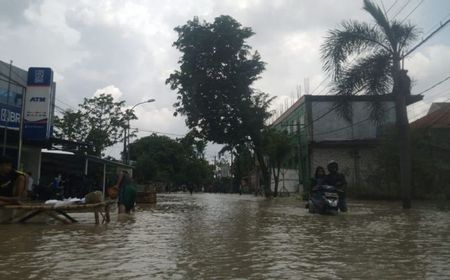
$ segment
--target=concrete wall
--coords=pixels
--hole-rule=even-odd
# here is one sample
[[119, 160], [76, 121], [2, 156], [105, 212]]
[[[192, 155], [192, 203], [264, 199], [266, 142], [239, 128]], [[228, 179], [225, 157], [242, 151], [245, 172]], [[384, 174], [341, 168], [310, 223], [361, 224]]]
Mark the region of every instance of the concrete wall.
[[362, 187], [370, 183], [367, 179], [375, 167], [374, 158], [374, 148], [314, 148], [311, 152], [311, 177], [314, 176], [315, 170], [317, 166], [321, 166], [325, 168], [330, 160], [335, 160], [339, 165], [339, 171], [345, 175], [349, 185], [355, 187]]
[[[300, 191], [301, 192], [303, 188], [299, 183], [299, 177], [298, 170], [294, 169], [281, 169], [280, 173], [279, 184], [279, 189], [278, 187], [279, 192], [283, 192], [295, 193]], [[273, 176], [271, 176], [271, 187], [272, 191], [274, 190], [275, 182]]]
[[[351, 140], [362, 139], [373, 139], [377, 137], [378, 129], [376, 125], [372, 122], [367, 120], [370, 115], [370, 107], [368, 102], [352, 102], [353, 118], [352, 122], [349, 122], [339, 116], [337, 109], [327, 114], [335, 104], [332, 102], [318, 102], [316, 101], [311, 103], [311, 119], [314, 120], [319, 119], [313, 123], [313, 141], [317, 142], [326, 141]], [[385, 118], [385, 123], [393, 123], [395, 120], [395, 110], [392, 109], [394, 105], [393, 102], [384, 102]]]

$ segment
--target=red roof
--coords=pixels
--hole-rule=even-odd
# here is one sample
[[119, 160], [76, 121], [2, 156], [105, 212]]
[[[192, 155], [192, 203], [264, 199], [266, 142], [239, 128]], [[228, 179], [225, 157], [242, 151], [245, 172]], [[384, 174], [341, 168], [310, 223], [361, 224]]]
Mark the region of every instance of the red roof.
[[421, 118], [411, 123], [410, 126], [412, 128], [450, 128], [450, 103], [440, 103], [440, 104], [439, 108], [433, 111], [430, 110], [428, 114]]

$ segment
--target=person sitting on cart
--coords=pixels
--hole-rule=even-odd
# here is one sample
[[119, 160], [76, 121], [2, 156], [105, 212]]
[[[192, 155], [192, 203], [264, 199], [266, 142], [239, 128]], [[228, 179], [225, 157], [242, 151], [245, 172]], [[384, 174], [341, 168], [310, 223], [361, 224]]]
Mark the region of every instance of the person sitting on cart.
[[328, 165], [327, 166], [329, 173], [326, 177], [325, 182], [328, 185], [334, 186], [337, 190], [339, 197], [338, 203], [338, 207], [341, 212], [346, 212], [347, 210], [346, 199], [346, 190], [347, 184], [346, 179], [344, 174], [338, 172], [338, 163], [335, 161], [330, 161]]
[[27, 193], [27, 176], [26, 174], [16, 170], [13, 167], [13, 161], [9, 158], [5, 156], [0, 156], [0, 205], [16, 204], [20, 204], [20, 200], [26, 197]]

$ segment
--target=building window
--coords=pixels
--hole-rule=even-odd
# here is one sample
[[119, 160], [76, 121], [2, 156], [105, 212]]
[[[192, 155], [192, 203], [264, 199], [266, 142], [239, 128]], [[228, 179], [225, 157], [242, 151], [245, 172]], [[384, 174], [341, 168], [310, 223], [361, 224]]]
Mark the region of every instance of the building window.
[[1, 104], [5, 104], [17, 107], [21, 107], [22, 101], [22, 94], [14, 92], [10, 90], [9, 97], [8, 99], [8, 93], [7, 88], [0, 88], [0, 102]]

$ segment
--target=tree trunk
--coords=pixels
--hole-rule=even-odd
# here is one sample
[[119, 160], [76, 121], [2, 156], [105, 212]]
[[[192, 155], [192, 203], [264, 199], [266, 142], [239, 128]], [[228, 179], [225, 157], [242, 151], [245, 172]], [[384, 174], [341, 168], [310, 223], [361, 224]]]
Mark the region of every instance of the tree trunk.
[[400, 181], [402, 201], [403, 208], [407, 209], [411, 208], [411, 157], [409, 123], [407, 113], [407, 104], [406, 99], [408, 95], [408, 89], [404, 88], [400, 76], [400, 60], [395, 60], [394, 63], [394, 74], [393, 72], [394, 84], [393, 92], [395, 99], [396, 121], [396, 125], [398, 132], [399, 161], [400, 173]]
[[274, 179], [274, 189], [273, 196], [276, 197], [277, 197], [278, 193], [279, 179], [279, 168], [278, 171], [278, 175], [276, 172], [276, 168], [274, 167], [273, 166], [272, 171]]
[[264, 163], [264, 158], [260, 150], [255, 149], [255, 153], [257, 157], [258, 162], [260, 166], [262, 174], [261, 182], [263, 186], [264, 191], [264, 195], [268, 198], [269, 198], [273, 195], [272, 194], [270, 186], [270, 172], [265, 162]]

